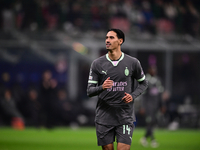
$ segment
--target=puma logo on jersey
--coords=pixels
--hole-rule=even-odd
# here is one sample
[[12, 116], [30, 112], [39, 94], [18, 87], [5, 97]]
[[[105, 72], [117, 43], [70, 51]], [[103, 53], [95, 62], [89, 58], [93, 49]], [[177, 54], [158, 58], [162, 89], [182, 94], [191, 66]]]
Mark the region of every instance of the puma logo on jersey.
[[103, 72], [106, 76], [107, 74], [107, 70], [105, 71], [102, 70], [102, 74]]

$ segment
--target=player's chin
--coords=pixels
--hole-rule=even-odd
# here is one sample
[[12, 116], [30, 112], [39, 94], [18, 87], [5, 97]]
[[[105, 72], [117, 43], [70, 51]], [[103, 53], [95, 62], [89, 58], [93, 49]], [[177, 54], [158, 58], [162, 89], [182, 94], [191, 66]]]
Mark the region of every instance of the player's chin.
[[111, 48], [107, 47], [105, 48], [109, 51], [111, 51]]

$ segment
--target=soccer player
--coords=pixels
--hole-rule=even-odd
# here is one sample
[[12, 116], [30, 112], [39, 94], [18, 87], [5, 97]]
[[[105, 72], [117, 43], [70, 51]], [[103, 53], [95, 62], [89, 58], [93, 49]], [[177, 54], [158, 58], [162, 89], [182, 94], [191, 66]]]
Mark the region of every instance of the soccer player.
[[149, 85], [148, 89], [143, 96], [143, 101], [141, 111], [145, 115], [146, 127], [145, 133], [143, 138], [140, 139], [140, 143], [145, 147], [149, 146], [148, 139], [150, 139], [150, 146], [154, 148], [158, 147], [159, 145], [155, 139], [154, 132], [154, 127], [155, 127], [157, 122], [157, 118], [156, 117], [159, 110], [164, 110], [164, 103], [168, 97], [167, 92], [165, 92], [165, 99], [162, 95], [164, 91], [164, 88], [160, 79], [157, 74], [157, 68], [155, 64], [149, 66], [148, 73], [146, 74], [146, 78], [148, 81], [148, 85]]
[[[135, 99], [145, 91], [148, 86], [143, 70], [140, 63], [137, 59], [126, 54], [121, 51], [121, 46], [125, 39], [124, 33], [118, 29], [110, 29], [107, 33], [105, 41], [106, 47], [108, 53], [93, 61], [91, 65], [89, 76], [87, 91], [88, 96], [90, 97], [98, 95], [98, 100], [96, 108], [95, 124], [98, 144], [104, 150], [113, 150], [114, 148], [113, 143], [116, 137], [117, 143], [117, 150], [129, 150], [132, 142], [132, 135], [134, 128], [135, 117], [133, 104]], [[135, 82], [138, 82], [138, 86], [134, 89]]]

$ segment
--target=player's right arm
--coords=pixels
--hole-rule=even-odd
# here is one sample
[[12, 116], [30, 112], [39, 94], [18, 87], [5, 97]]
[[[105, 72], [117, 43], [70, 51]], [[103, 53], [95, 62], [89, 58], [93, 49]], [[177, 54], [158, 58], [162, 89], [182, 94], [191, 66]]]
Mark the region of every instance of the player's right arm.
[[103, 89], [102, 85], [99, 85], [99, 74], [97, 70], [97, 67], [95, 61], [91, 64], [90, 70], [87, 89], [87, 94], [89, 97], [96, 96], [103, 91]]
[[87, 91], [87, 95], [90, 97], [95, 96], [102, 92], [103, 90], [107, 89], [112, 88], [113, 84], [113, 81], [109, 79], [111, 78], [109, 76], [104, 82], [103, 84], [99, 86], [96, 84], [92, 83], [88, 83]]
[[104, 81], [102, 85], [99, 84], [99, 81], [102, 80], [98, 78], [100, 78], [100, 75], [98, 71], [97, 66], [95, 62], [96, 61], [94, 61], [91, 66], [89, 76], [87, 90], [87, 95], [90, 97], [95, 96], [99, 94], [104, 90], [109, 89], [107, 88], [112, 88], [113, 84], [113, 81], [109, 79], [111, 78], [109, 77]]
[[103, 90], [103, 89], [102, 85], [98, 86], [97, 84], [92, 83], [88, 83], [87, 90], [87, 95], [90, 97], [96, 96], [102, 92]]

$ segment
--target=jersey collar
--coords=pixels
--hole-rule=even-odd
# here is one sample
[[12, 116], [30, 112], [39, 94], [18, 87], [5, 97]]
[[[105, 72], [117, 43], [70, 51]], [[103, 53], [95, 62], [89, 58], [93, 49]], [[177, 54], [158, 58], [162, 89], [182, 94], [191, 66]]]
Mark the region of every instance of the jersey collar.
[[117, 66], [120, 61], [124, 58], [124, 53], [122, 51], [122, 54], [120, 58], [116, 64], [114, 64], [112, 60], [109, 58], [108, 53], [106, 55], [107, 60], [111, 62], [113, 65], [113, 66]]

